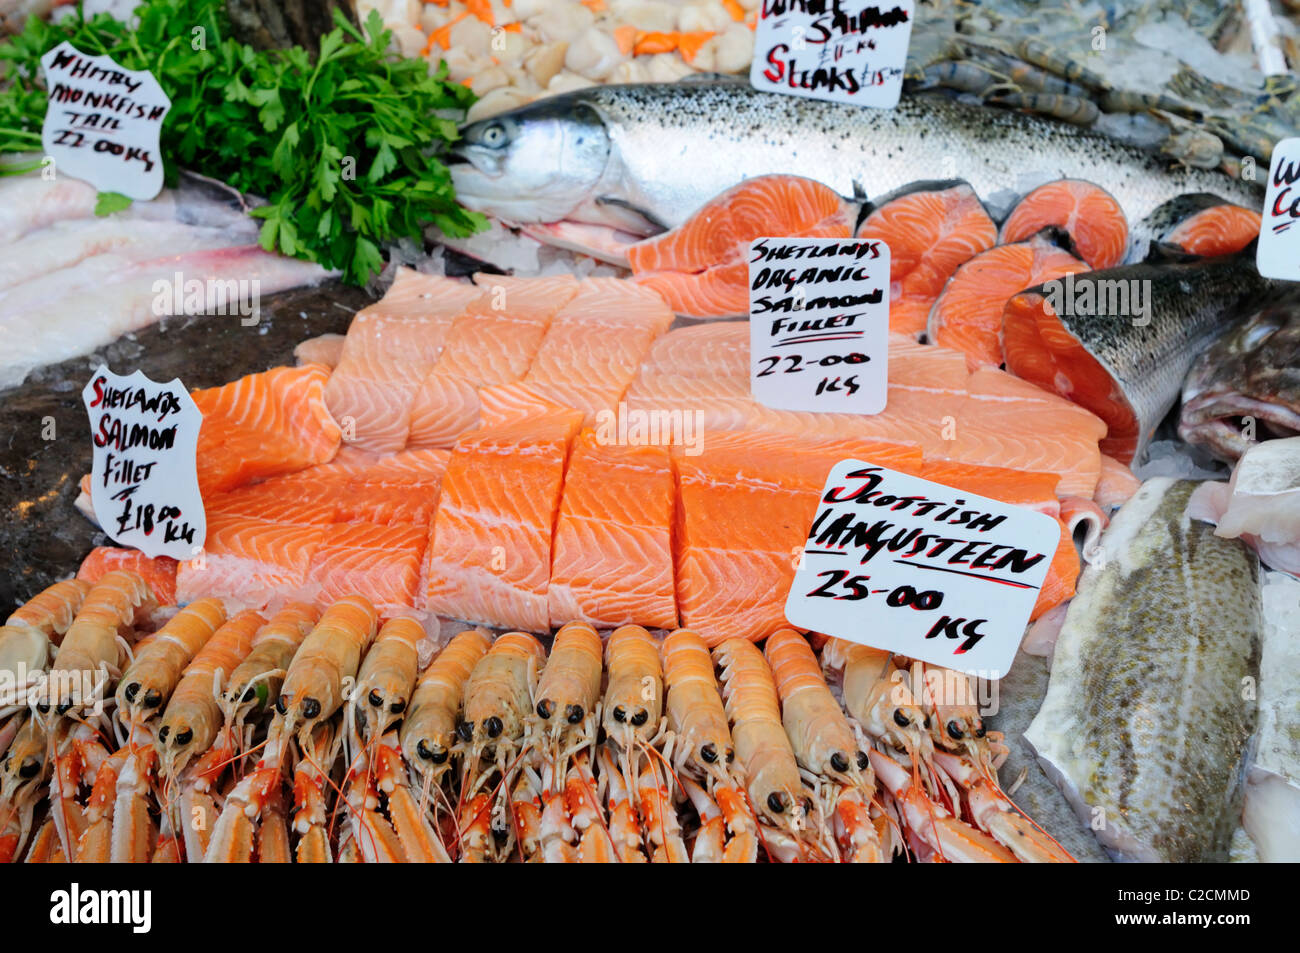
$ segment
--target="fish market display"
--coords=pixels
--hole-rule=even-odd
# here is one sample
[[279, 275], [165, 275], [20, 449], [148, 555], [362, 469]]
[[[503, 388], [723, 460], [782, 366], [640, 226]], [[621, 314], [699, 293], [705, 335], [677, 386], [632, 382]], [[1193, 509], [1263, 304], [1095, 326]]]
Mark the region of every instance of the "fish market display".
[[1269, 286], [1242, 256], [1229, 256], [1180, 264], [1143, 264], [1069, 276], [1067, 280], [1027, 290], [1009, 300], [1004, 313], [1002, 342], [1008, 370], [1026, 380], [1076, 401], [1106, 421], [1108, 430], [1101, 451], [1129, 464], [1142, 453], [1156, 426], [1177, 399], [1183, 378], [1199, 351]]
[[[1074, 859], [1012, 804], [998, 785], [999, 737], [986, 732], [970, 699], [945, 687], [969, 688], [964, 676], [834, 641], [818, 654], [804, 637], [788, 629], [771, 635], [763, 651], [737, 638], [712, 649], [690, 629], [659, 639], [637, 626], [622, 626], [604, 639], [586, 622], [561, 625], [549, 652], [531, 635], [462, 630], [421, 666], [424, 630], [403, 617], [383, 622], [371, 602], [354, 594], [327, 601], [321, 610], [291, 603], [275, 614], [228, 613], [219, 600], [204, 599], [162, 614], [142, 577], [117, 570], [94, 584], [60, 584], [19, 609], [0, 632], [0, 652], [32, 631], [38, 639], [66, 633], [48, 665], [50, 675], [98, 676], [104, 711], [43, 705], [13, 714], [0, 738], [0, 860], [150, 862], [615, 862], [887, 861], [896, 856], [960, 862], [1068, 862]], [[87, 649], [115, 634], [133, 649], [125, 672], [111, 665]], [[822, 670], [842, 679], [842, 706]], [[43, 682], [33, 688], [44, 701], [57, 689]], [[188, 824], [196, 810], [214, 822]]]
[[1026, 190], [1046, 179], [1067, 178], [1099, 183], [1119, 204], [1129, 221], [1140, 221], [1169, 199], [1190, 192], [1207, 192], [1248, 207], [1259, 205], [1259, 185], [1201, 169], [1173, 167], [1156, 154], [1066, 125], [925, 96], [905, 97], [894, 110], [869, 109], [753, 91], [746, 83], [700, 83], [614, 86], [578, 90], [470, 125], [455, 150], [463, 161], [451, 167], [458, 198], [468, 207], [514, 225], [577, 223], [644, 237], [681, 224], [714, 197], [750, 177], [795, 172], [832, 188], [841, 196], [881, 197], [943, 168], [945, 157], [984, 201], [1009, 189]]
[[1300, 323], [1293, 300], [1267, 303], [1245, 316], [1243, 321], [1226, 330], [1195, 360], [1183, 384], [1179, 436], [1189, 443], [1202, 447], [1218, 458], [1232, 463], [1257, 440], [1300, 434]]
[[1043, 765], [1069, 798], [1082, 820], [1117, 860], [1224, 861], [1239, 818], [1246, 747], [1257, 723], [1255, 694], [1243, 691], [1243, 679], [1259, 680], [1262, 627], [1259, 560], [1242, 542], [1217, 538], [1209, 526], [1192, 520], [1185, 511], [1195, 484], [1161, 478], [1148, 481], [1117, 515], [1101, 544], [1101, 557], [1085, 570], [1056, 645], [1050, 684], [1043, 706], [1025, 734]]

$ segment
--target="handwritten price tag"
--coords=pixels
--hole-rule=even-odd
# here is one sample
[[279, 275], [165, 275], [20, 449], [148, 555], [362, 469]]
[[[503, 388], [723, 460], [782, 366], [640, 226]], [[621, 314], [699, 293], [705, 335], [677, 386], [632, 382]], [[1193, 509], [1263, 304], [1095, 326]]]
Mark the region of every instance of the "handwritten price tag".
[[55, 159], [57, 169], [86, 181], [101, 191], [117, 192], [138, 200], [150, 200], [158, 194], [163, 184], [163, 166], [159, 148], [161, 125], [172, 103], [149, 71], [126, 71], [109, 56], [87, 56], [65, 41], [42, 57], [49, 100], [42, 136], [44, 152]]
[[756, 27], [755, 50], [749, 82], [758, 90], [880, 108], [893, 108], [899, 101], [914, 12], [914, 0], [882, 3], [878, 0], [836, 0], [832, 3], [797, 0], [764, 0]]
[[751, 242], [749, 263], [751, 350], [751, 392], [755, 399], [769, 407], [793, 410], [874, 414], [883, 410], [887, 400], [889, 249], [883, 242], [846, 239], [760, 238]]
[[196, 474], [196, 450], [202, 415], [178, 378], [164, 384], [155, 383], [138, 371], [124, 378], [100, 366], [82, 393], [90, 420], [93, 447], [92, 508], [103, 530], [117, 542], [153, 556], [167, 555], [179, 559], [191, 559], [206, 540], [206, 519]]
[[1060, 540], [1059, 524], [1046, 514], [967, 493], [858, 460], [844, 460], [832, 467], [786, 605], [786, 616], [794, 625], [992, 679], [1001, 678], [1009, 669]]
[[1263, 277], [1300, 282], [1300, 184], [1300, 138], [1290, 138], [1279, 141], [1274, 148], [1267, 185], [1259, 240], [1257, 246], [1257, 269]]

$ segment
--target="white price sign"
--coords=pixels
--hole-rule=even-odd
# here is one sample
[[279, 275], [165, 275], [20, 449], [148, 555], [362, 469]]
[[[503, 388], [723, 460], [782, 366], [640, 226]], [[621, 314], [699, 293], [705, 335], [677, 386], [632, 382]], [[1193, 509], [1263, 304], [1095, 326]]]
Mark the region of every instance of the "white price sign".
[[875, 414], [884, 410], [887, 399], [888, 327], [890, 255], [886, 243], [874, 240], [806, 238], [760, 238], [751, 242], [749, 262], [752, 396], [762, 404], [778, 409]]
[[91, 495], [93, 511], [102, 529], [120, 545], [136, 548], [151, 557], [166, 555], [180, 560], [194, 558], [205, 541], [206, 519], [196, 473], [196, 453], [202, 414], [178, 378], [164, 384], [155, 383], [138, 371], [124, 378], [100, 366], [81, 394], [90, 418], [93, 452]]
[[57, 170], [90, 183], [100, 191], [117, 192], [139, 201], [156, 197], [163, 185], [163, 167], [159, 145], [162, 124], [171, 103], [151, 72], [123, 70], [110, 56], [87, 56], [65, 41], [42, 57], [49, 102], [42, 134], [44, 153], [55, 160]]
[[1001, 678], [1009, 670], [1060, 540], [1059, 523], [1049, 515], [975, 495], [858, 460], [844, 460], [832, 467], [786, 605], [786, 618], [796, 626], [991, 679]]
[[882, 3], [878, 0], [836, 0], [832, 3], [795, 0], [763, 0], [755, 34], [755, 52], [750, 71], [750, 83], [758, 90], [880, 108], [894, 108], [899, 100], [913, 20], [914, 0]]
[[1256, 258], [1257, 269], [1262, 277], [1300, 282], [1300, 138], [1288, 138], [1277, 143], [1273, 151], [1266, 191]]

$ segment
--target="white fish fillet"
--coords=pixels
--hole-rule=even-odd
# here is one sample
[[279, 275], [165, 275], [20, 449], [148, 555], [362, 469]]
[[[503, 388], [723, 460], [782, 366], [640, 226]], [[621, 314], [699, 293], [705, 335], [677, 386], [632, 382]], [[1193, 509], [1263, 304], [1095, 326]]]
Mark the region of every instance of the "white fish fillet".
[[64, 175], [50, 181], [37, 175], [20, 176], [0, 177], [0, 248], [7, 252], [6, 244], [12, 245], [28, 234], [59, 221], [88, 218], [93, 215], [97, 199], [95, 187]]
[[1255, 759], [1249, 770], [1242, 824], [1256, 843], [1262, 862], [1300, 862], [1300, 582], [1282, 574], [1269, 574], [1262, 589], [1265, 623], [1258, 697], [1259, 726], [1255, 744]]
[[[13, 289], [0, 302], [0, 388], [18, 385], [33, 368], [89, 353], [127, 333], [155, 323], [160, 317], [180, 313], [223, 312], [236, 315], [238, 300], [227, 303], [222, 300], [226, 282], [248, 282], [244, 287], [264, 295], [321, 281], [331, 274], [318, 265], [265, 252], [256, 246], [235, 246], [133, 261], [110, 255], [98, 256], [57, 274], [77, 273], [68, 293], [41, 301], [34, 300], [26, 285]], [[185, 299], [177, 310], [169, 293], [160, 295], [156, 282], [172, 282], [178, 272], [186, 282], [196, 279], [205, 283], [207, 297], [198, 308]], [[41, 280], [48, 286], [54, 275]], [[241, 320], [237, 316], [222, 319]]]
[[[19, 306], [10, 304], [10, 291], [14, 291], [13, 302], [24, 299], [29, 305], [43, 296], [45, 305], [52, 300], [41, 277], [58, 274], [54, 279], [55, 295], [67, 292], [80, 277], [66, 272], [75, 265], [98, 256], [113, 256], [105, 261], [116, 268], [122, 263], [229, 246], [239, 240], [237, 234], [228, 229], [198, 228], [173, 222], [111, 216], [103, 219], [60, 222], [36, 232], [5, 250], [0, 257], [0, 314], [11, 314]], [[255, 241], [256, 226], [243, 229], [243, 241]], [[24, 285], [30, 285], [28, 292], [21, 291]]]
[[1200, 485], [1193, 495], [1188, 512], [1194, 518], [1217, 524], [1215, 535], [1226, 538], [1240, 538], [1255, 549], [1264, 563], [1273, 569], [1300, 577], [1300, 436], [1266, 441], [1252, 446], [1240, 458], [1228, 483], [1210, 481]]

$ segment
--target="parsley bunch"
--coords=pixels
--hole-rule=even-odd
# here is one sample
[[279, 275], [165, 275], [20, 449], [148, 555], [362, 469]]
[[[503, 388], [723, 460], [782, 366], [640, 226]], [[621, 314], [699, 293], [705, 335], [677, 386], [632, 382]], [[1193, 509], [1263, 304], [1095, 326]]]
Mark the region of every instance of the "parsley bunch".
[[481, 229], [486, 220], [456, 204], [448, 170], [437, 157], [441, 148], [458, 137], [456, 121], [474, 98], [470, 89], [447, 82], [445, 64], [432, 76], [424, 60], [403, 58], [389, 50], [390, 35], [374, 11], [361, 31], [336, 12], [334, 29], [323, 37], [316, 56], [300, 48], [262, 52], [231, 38], [222, 0], [144, 0], [126, 25], [103, 13], [87, 19], [80, 9], [57, 24], [30, 17], [23, 33], [0, 45], [0, 152], [38, 152], [46, 102], [39, 57], [65, 39], [87, 54], [108, 54], [128, 70], [151, 70], [173, 103], [162, 129], [161, 150], [170, 183], [182, 166], [268, 200], [250, 214], [263, 219], [262, 246], [342, 271], [348, 282], [361, 284], [382, 267], [381, 245], [405, 237], [418, 240], [429, 223], [456, 237]]

